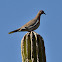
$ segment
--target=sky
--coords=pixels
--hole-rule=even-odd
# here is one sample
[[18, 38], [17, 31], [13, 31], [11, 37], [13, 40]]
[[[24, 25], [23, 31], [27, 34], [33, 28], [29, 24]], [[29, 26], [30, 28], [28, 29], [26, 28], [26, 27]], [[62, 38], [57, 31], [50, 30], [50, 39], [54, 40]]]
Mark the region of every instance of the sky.
[[38, 29], [34, 31], [39, 34], [43, 37], [44, 41], [45, 48], [46, 58], [47, 62], [62, 62], [62, 0], [0, 0], [0, 62], [22, 62], [21, 51], [21, 46], [20, 48], [21, 44], [21, 41], [23, 37], [27, 32], [18, 32], [10, 35], [7, 33], [11, 31], [19, 28], [32, 19], [36, 16], [39, 10], [45, 10], [43, 11], [47, 14], [46, 15], [42, 15], [40, 21], [40, 25]]

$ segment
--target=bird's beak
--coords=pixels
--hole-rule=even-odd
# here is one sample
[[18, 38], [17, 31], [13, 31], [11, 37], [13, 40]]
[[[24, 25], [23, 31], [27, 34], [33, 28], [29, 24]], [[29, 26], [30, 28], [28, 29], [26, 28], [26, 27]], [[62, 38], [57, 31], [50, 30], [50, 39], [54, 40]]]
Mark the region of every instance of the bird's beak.
[[43, 13], [44, 14], [46, 15], [47, 14]]

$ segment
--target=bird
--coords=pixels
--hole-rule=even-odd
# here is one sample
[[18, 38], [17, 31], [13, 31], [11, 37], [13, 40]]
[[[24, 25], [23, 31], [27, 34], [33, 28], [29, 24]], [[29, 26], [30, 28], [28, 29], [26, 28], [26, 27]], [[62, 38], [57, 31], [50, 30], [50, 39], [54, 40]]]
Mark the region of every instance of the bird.
[[34, 18], [21, 27], [15, 30], [8, 33], [9, 34], [17, 32], [26, 31], [30, 32], [35, 30], [39, 27], [40, 23], [40, 17], [43, 13], [44, 14], [46, 15], [43, 10], [40, 10], [35, 17], [36, 18]]

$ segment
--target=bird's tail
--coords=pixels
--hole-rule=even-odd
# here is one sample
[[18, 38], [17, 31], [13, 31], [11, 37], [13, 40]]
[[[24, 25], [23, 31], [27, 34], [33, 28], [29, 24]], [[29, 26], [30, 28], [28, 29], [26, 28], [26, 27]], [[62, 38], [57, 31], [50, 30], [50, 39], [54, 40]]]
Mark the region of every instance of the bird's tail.
[[21, 29], [17, 29], [17, 30], [12, 31], [7, 34], [9, 34], [14, 33], [19, 31]]

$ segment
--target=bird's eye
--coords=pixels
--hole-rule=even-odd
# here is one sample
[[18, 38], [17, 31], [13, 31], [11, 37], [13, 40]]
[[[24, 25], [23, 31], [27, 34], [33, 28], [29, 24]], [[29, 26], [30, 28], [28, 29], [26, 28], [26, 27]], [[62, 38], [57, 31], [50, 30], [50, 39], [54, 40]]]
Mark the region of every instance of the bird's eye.
[[44, 13], [44, 11], [41, 12]]

